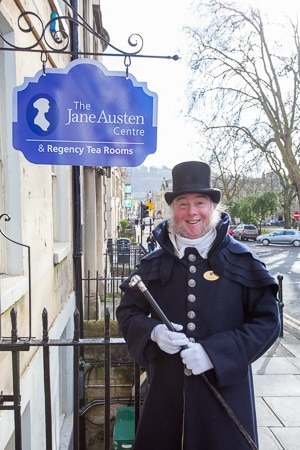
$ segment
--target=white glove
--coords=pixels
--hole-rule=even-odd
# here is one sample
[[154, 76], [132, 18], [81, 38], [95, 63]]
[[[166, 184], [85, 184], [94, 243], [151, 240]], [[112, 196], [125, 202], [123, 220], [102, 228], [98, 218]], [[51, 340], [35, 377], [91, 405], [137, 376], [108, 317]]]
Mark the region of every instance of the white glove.
[[213, 368], [213, 365], [208, 355], [200, 343], [194, 343], [188, 342], [188, 348], [181, 351], [180, 355], [184, 364], [187, 368], [191, 370], [194, 375], [198, 375], [204, 372]]
[[161, 350], [169, 354], [174, 354], [180, 351], [183, 346], [188, 344], [188, 339], [184, 333], [179, 333], [178, 331], [182, 330], [183, 326], [178, 324], [172, 323], [176, 331], [169, 331], [165, 324], [160, 324], [154, 327], [151, 333], [151, 340], [157, 343]]

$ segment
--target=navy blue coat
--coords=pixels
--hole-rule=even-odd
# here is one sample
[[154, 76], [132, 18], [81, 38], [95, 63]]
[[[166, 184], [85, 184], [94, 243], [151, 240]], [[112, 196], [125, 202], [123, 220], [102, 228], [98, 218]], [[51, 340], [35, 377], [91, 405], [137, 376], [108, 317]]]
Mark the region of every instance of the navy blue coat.
[[[280, 331], [280, 323], [276, 298], [277, 284], [258, 257], [246, 246], [235, 241], [227, 234], [228, 216], [224, 214], [217, 228], [217, 237], [207, 259], [203, 259], [196, 250], [186, 250], [185, 256], [181, 259], [174, 255], [173, 248], [168, 236], [167, 222], [161, 223], [153, 232], [161, 248], [143, 258], [135, 273], [139, 274], [170, 321], [183, 325], [187, 336], [202, 344], [215, 368], [205, 373], [207, 377], [221, 394], [252, 438], [257, 444], [257, 432], [251, 363], [261, 356], [275, 341]], [[200, 376], [185, 376], [180, 354], [170, 355], [164, 352], [150, 339], [151, 331], [160, 321], [138, 288], [130, 288], [127, 279], [121, 286], [123, 294], [117, 313], [117, 319], [130, 352], [139, 364], [147, 369], [150, 381], [149, 390], [143, 405], [134, 445], [134, 450], [249, 450], [249, 446], [225, 410], [214, 398]]]

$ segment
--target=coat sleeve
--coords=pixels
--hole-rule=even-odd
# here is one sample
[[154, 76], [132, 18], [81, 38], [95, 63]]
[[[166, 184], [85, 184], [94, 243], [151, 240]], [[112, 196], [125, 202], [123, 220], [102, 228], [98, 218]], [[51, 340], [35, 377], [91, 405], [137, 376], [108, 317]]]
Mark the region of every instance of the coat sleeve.
[[121, 333], [127, 343], [128, 349], [132, 357], [142, 366], [147, 367], [160, 351], [158, 347], [151, 339], [151, 332], [154, 327], [161, 322], [158, 320], [149, 316], [150, 312], [150, 307], [147, 301], [141, 292], [136, 287], [132, 288], [126, 287], [127, 282], [123, 287], [124, 292], [120, 303], [116, 311], [116, 315], [119, 325]]
[[116, 315], [121, 333], [126, 342], [131, 355], [141, 366], [146, 367], [162, 353], [157, 344], [151, 340], [151, 333], [153, 328], [161, 322], [151, 308], [145, 297], [137, 287], [129, 287], [129, 280], [135, 274], [140, 275], [145, 284], [148, 285], [150, 281], [159, 279], [163, 286], [171, 276], [173, 264], [173, 258], [169, 258], [160, 248], [154, 252], [150, 253], [142, 259], [138, 268], [122, 283], [120, 287], [123, 293], [120, 303], [116, 311]]
[[274, 343], [278, 336], [280, 331], [280, 321], [276, 297], [272, 286], [266, 286], [262, 288], [245, 288], [244, 302], [245, 316], [245, 322], [241, 327], [213, 335], [200, 341], [213, 363], [218, 386], [222, 387], [243, 381], [247, 377], [248, 371], [248, 366], [261, 356]]

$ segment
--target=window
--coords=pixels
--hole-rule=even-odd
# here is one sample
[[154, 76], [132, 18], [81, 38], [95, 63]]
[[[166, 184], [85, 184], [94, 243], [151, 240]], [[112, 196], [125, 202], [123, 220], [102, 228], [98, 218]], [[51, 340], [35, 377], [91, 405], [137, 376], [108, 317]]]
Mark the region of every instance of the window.
[[61, 166], [52, 166], [52, 195], [53, 217], [53, 228], [54, 250], [54, 263], [57, 264], [63, 260], [71, 251], [70, 236], [71, 225], [70, 218], [71, 192], [71, 169], [65, 166]]

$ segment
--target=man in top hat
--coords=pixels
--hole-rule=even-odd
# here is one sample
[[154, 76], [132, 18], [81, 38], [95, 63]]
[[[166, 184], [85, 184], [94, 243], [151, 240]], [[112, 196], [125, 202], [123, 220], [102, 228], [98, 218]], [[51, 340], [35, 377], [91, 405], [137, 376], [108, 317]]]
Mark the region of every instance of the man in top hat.
[[[158, 250], [147, 255], [133, 274], [138, 274], [176, 331], [170, 331], [139, 289], [129, 285], [131, 275], [121, 286], [123, 294], [117, 313], [117, 319], [130, 352], [137, 362], [148, 371], [149, 385], [135, 437], [134, 450], [249, 450], [249, 439], [255, 449], [257, 444], [257, 433], [251, 364], [265, 352], [278, 337], [280, 326], [276, 297], [277, 293], [277, 283], [259, 259], [248, 247], [236, 241], [228, 234], [229, 218], [227, 214], [220, 211], [221, 191], [211, 187], [210, 166], [200, 161], [187, 161], [173, 167], [173, 191], [165, 193], [165, 199], [170, 207], [170, 219], [162, 222], [152, 231], [159, 245]], [[206, 379], [222, 397], [238, 421], [238, 426], [208, 387]], [[240, 427], [245, 430], [246, 435], [240, 432]]]

